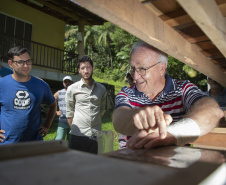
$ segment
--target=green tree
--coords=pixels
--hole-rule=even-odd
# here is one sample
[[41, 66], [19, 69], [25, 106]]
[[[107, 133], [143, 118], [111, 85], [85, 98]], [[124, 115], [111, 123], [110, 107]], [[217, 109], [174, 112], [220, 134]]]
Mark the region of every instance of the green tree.
[[192, 68], [188, 66], [176, 59], [171, 56], [168, 57], [169, 60], [167, 70], [167, 72], [172, 78], [180, 80], [188, 80], [198, 86], [201, 90], [206, 91], [207, 89], [207, 83], [206, 76]]
[[[84, 39], [85, 45], [85, 54], [91, 57], [94, 62], [95, 68], [95, 75], [104, 79], [116, 81], [124, 81], [127, 72], [129, 68], [130, 51], [134, 43], [136, 43], [139, 39], [111, 23], [108, 22], [103, 25], [97, 26], [85, 26], [85, 35]], [[180, 80], [188, 79], [189, 80], [200, 88], [205, 91], [207, 86], [206, 76], [188, 66], [169, 55], [169, 60], [167, 69], [167, 73], [173, 78]], [[68, 26], [67, 24], [65, 35], [65, 48], [69, 51], [76, 51], [77, 45], [77, 37], [78, 27], [74, 26]]]
[[65, 50], [72, 52], [75, 52], [77, 48], [78, 41], [77, 40], [78, 27], [76, 26], [66, 25], [65, 28], [65, 39], [64, 46]]
[[93, 49], [95, 48], [98, 32], [96, 28], [96, 26], [85, 26], [85, 30], [84, 43], [85, 51], [89, 57], [90, 56], [92, 59], [93, 55]]
[[101, 33], [98, 39], [98, 43], [100, 44], [101, 42], [105, 48], [106, 46], [109, 54], [110, 64], [109, 68], [110, 67], [113, 67], [112, 55], [111, 48], [111, 44], [113, 40], [113, 37], [116, 26], [113, 24], [109, 22], [105, 22], [103, 26], [100, 26], [100, 29]]

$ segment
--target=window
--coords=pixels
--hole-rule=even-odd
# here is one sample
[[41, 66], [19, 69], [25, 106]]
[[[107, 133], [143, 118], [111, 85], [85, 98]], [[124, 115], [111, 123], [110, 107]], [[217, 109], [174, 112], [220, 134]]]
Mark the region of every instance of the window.
[[29, 49], [31, 48], [31, 44], [30, 44], [32, 33], [32, 24], [28, 23], [10, 16], [0, 13], [0, 43], [2, 43], [0, 46], [0, 58], [7, 61], [8, 57], [7, 56], [8, 50], [12, 47], [20, 45], [27, 47]]

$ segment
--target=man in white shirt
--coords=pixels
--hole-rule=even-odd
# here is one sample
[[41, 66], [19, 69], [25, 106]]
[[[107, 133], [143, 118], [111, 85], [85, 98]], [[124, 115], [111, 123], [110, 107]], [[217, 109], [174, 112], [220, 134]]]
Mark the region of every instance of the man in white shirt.
[[71, 127], [71, 148], [73, 149], [87, 152], [97, 154], [98, 150], [98, 144], [96, 138], [98, 131], [101, 131], [101, 117], [105, 114], [106, 96], [106, 90], [104, 86], [99, 83], [95, 82], [92, 76], [94, 69], [92, 60], [88, 56], [83, 56], [78, 62], [78, 70], [81, 76], [81, 80], [69, 86], [66, 95], [66, 115], [68, 122]]

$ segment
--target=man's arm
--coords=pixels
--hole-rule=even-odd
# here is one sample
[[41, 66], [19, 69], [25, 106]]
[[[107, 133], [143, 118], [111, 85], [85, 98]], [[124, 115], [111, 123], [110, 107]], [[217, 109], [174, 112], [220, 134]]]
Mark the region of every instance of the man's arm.
[[46, 119], [44, 125], [40, 127], [40, 131], [39, 132], [42, 137], [45, 137], [47, 134], [54, 118], [56, 113], [57, 105], [56, 101], [55, 99], [54, 103], [53, 103], [49, 106]]
[[[200, 130], [200, 136], [204, 135], [211, 131], [214, 127], [216, 127], [219, 122], [219, 121], [223, 115], [223, 112], [218, 105], [214, 99], [208, 97], [204, 97], [204, 98], [198, 100], [191, 106], [190, 110], [185, 116], [185, 118], [188, 118], [194, 120]], [[167, 133], [167, 137], [164, 139], [160, 139], [157, 132], [153, 133], [152, 133], [148, 131], [144, 130], [141, 131], [137, 131], [129, 141], [128, 144], [129, 147], [141, 148], [143, 147], [148, 148], [152, 148], [157, 146], [170, 145], [174, 145], [179, 142], [177, 142], [179, 138], [176, 137], [169, 133]], [[193, 128], [188, 129], [189, 123], [186, 126], [186, 123], [181, 126], [179, 121], [174, 124], [176, 130], [179, 125], [181, 130], [182, 128], [184, 132], [189, 132], [188, 130]], [[184, 136], [187, 137], [185, 141], [189, 141], [189, 136]], [[183, 135], [180, 135], [180, 138], [183, 138]], [[190, 137], [192, 142], [194, 138]], [[188, 143], [183, 143], [186, 144]]]
[[126, 106], [122, 106], [118, 108], [113, 112], [113, 125], [116, 131], [124, 135], [132, 136], [136, 131], [137, 129], [134, 123], [133, 117], [138, 111], [138, 109], [132, 109]]
[[[54, 94], [55, 99], [56, 103], [58, 100], [58, 91]], [[56, 108], [56, 110], [56, 115], [58, 116], [62, 115], [62, 113], [60, 109], [58, 112]]]
[[58, 99], [58, 90], [54, 95], [55, 100], [57, 103]]
[[208, 97], [203, 97], [205, 98], [200, 99], [196, 102], [193, 105], [185, 116], [185, 118], [190, 118], [194, 120], [198, 125], [200, 129], [200, 134], [201, 136], [206, 134], [209, 132], [218, 125], [220, 120], [224, 115], [223, 111], [220, 108], [216, 101], [212, 98]]
[[70, 86], [67, 90], [65, 98], [66, 104], [66, 115], [68, 122], [69, 126], [72, 127], [72, 123], [74, 115], [75, 101], [75, 99], [71, 88]]
[[71, 118], [67, 118], [68, 123], [71, 128], [72, 126], [73, 117]]
[[160, 107], [156, 106], [149, 106], [142, 108], [140, 108], [132, 109], [126, 106], [123, 106], [116, 109], [113, 114], [113, 124], [116, 131], [125, 135], [133, 136], [132, 135], [138, 130], [143, 130], [154, 129], [159, 128], [159, 133], [162, 139], [163, 138], [165, 137], [167, 132], [166, 129], [167, 125], [168, 125], [172, 122], [172, 118], [170, 115], [164, 114], [164, 113]]

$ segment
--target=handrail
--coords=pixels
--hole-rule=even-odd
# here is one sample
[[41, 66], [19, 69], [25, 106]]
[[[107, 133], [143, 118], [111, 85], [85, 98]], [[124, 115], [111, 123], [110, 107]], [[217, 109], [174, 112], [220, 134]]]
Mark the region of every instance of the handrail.
[[3, 62], [7, 62], [8, 58], [8, 50], [12, 47], [16, 46], [21, 45], [29, 49], [31, 53], [31, 57], [33, 60], [33, 65], [48, 68], [59, 70], [63, 73], [70, 74], [77, 74], [77, 68], [78, 54], [50, 46], [40, 43], [32, 41], [29, 41], [10, 36], [6, 34], [0, 34], [0, 59], [3, 59]]

